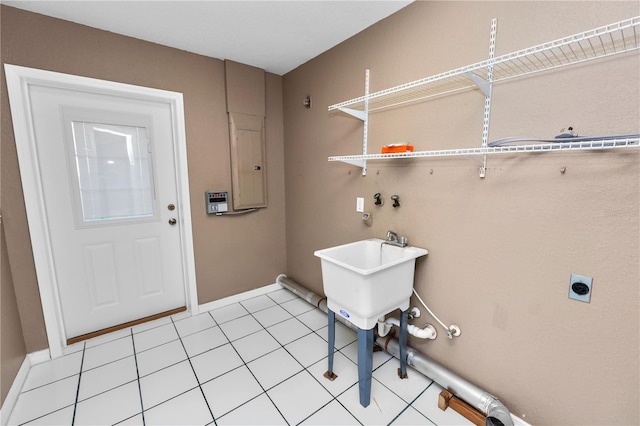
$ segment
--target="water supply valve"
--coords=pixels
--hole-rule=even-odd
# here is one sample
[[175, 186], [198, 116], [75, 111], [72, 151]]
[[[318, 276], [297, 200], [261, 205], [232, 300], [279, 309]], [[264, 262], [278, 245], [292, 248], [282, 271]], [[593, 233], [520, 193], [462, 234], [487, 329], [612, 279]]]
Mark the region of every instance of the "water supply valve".
[[372, 217], [371, 213], [367, 212], [365, 212], [364, 214], [363, 212], [362, 219], [363, 222], [366, 226], [371, 227], [372, 225]]
[[457, 337], [461, 335], [461, 329], [456, 325], [450, 325], [447, 331], [447, 335], [449, 339], [452, 339], [453, 337]]

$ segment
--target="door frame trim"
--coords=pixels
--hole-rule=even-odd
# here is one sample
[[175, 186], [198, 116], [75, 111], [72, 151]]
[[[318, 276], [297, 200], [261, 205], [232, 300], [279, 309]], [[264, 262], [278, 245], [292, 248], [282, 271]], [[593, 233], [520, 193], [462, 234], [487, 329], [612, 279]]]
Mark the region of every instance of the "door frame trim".
[[30, 96], [30, 86], [41, 86], [112, 95], [168, 104], [171, 110], [174, 146], [174, 161], [177, 183], [177, 206], [179, 215], [180, 244], [187, 310], [194, 315], [198, 313], [197, 294], [190, 201], [183, 97], [181, 93], [97, 79], [13, 65], [5, 64], [5, 73], [26, 210], [37, 278], [51, 358], [62, 356], [67, 340], [63, 322], [51, 242], [44, 201], [42, 181], [37, 153]]

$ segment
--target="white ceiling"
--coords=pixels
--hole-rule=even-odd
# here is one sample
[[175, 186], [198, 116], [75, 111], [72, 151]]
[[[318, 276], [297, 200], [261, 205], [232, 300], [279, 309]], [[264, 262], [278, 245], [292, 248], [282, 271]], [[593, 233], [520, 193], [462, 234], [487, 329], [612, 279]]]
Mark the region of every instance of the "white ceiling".
[[126, 1], [97, 1], [75, 0], [58, 1], [2, 0], [4, 4], [46, 15], [220, 59], [227, 59], [262, 68], [273, 73], [282, 75], [338, 44], [411, 3], [411, 0], [373, 0], [309, 1], [305, 0], [273, 1], [268, 0], [256, 1], [179, 0], [163, 1], [148, 0]]

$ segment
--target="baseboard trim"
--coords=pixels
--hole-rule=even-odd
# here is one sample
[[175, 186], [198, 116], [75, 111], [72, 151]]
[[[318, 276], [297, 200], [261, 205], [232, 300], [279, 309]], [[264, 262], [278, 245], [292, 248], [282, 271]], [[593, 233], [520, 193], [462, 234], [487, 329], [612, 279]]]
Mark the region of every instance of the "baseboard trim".
[[14, 408], [25, 382], [31, 367], [37, 364], [50, 360], [50, 353], [48, 349], [46, 349], [26, 355], [13, 381], [9, 391], [7, 394], [0, 410], [0, 425], [7, 425], [9, 422], [10, 416]]
[[30, 366], [33, 366], [51, 360], [51, 357], [49, 349], [39, 351], [30, 353], [27, 356], [30, 362]]
[[198, 306], [198, 313], [205, 312], [222, 307], [230, 304], [239, 302], [262, 295], [278, 290], [282, 288], [281, 284], [275, 283], [269, 285], [245, 292], [203, 304]]

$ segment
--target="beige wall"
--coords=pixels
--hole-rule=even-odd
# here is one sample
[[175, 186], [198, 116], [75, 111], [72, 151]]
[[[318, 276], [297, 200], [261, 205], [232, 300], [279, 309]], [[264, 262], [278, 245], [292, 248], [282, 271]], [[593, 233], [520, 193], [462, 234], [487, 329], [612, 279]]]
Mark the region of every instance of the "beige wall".
[[16, 303], [16, 298], [10, 270], [8, 266], [8, 262], [6, 245], [3, 228], [0, 224], [0, 281], [1, 286], [0, 293], [0, 299], [2, 302], [0, 324], [0, 360], [1, 370], [0, 383], [1, 387], [0, 392], [0, 406], [2, 405], [11, 387], [13, 381], [26, 355], [26, 349], [21, 325]]
[[[428, 248], [429, 255], [418, 263], [416, 289], [444, 321], [460, 325], [463, 336], [451, 342], [441, 334], [436, 341], [410, 343], [498, 397], [517, 415], [534, 424], [639, 424], [639, 248], [640, 160], [636, 150], [611, 153], [590, 152], [490, 158], [486, 180], [478, 179], [478, 164], [464, 158], [370, 163], [366, 178], [351, 166], [326, 161], [327, 156], [358, 153], [362, 127], [355, 119], [328, 116], [326, 106], [362, 94], [364, 69], [370, 67], [372, 91], [486, 59], [490, 18], [498, 17], [497, 55], [639, 14], [638, 2], [494, 2], [418, 2], [283, 77], [267, 75], [267, 148], [270, 208], [244, 217], [213, 218], [204, 215], [204, 190], [230, 188], [228, 133], [224, 100], [224, 67], [221, 61], [2, 6], [2, 62], [184, 92], [199, 302], [204, 303], [273, 282], [275, 275], [286, 270], [290, 277], [321, 293], [321, 270], [313, 250], [363, 238], [383, 235], [389, 228], [409, 237], [411, 244]], [[516, 135], [548, 136], [571, 124], [582, 134], [638, 132], [638, 57], [614, 59], [495, 86], [490, 139]], [[371, 116], [370, 152], [389, 142], [410, 141], [420, 150], [480, 145], [483, 96], [470, 92]], [[2, 77], [2, 205], [8, 255], [27, 353], [47, 346], [25, 214], [5, 85]], [[570, 273], [594, 276], [594, 292], [590, 305], [566, 299]], [[374, 227], [365, 228], [354, 208], [356, 196], [366, 197], [366, 208], [373, 213]], [[371, 196], [382, 191], [388, 203], [380, 209], [373, 209]], [[4, 294], [7, 273], [3, 262], [2, 314], [13, 299]], [[388, 197], [395, 193], [401, 196], [402, 208], [392, 210]], [[313, 109], [305, 110], [301, 100], [312, 94]], [[2, 346], [18, 341], [2, 332]]]
[[[418, 262], [415, 288], [443, 321], [461, 326], [462, 336], [449, 341], [440, 327], [436, 341], [414, 341], [410, 344], [501, 399], [512, 412], [533, 424], [639, 424], [639, 289], [640, 153], [636, 150], [489, 157], [486, 179], [479, 179], [477, 163], [464, 157], [369, 162], [366, 178], [355, 167], [326, 161], [328, 156], [361, 153], [362, 124], [353, 118], [328, 115], [326, 106], [364, 94], [364, 69], [370, 68], [372, 92], [487, 59], [491, 18], [498, 18], [496, 55], [527, 47], [640, 14], [639, 2], [417, 2], [284, 76], [285, 151], [287, 214], [287, 273], [293, 280], [322, 293], [320, 262], [313, 255], [314, 250], [369, 237], [383, 237], [388, 228], [408, 237], [410, 244], [429, 249], [428, 257]], [[511, 136], [551, 137], [570, 125], [583, 135], [639, 132], [639, 62], [637, 54], [519, 79], [494, 86], [490, 140]], [[370, 115], [369, 152], [379, 152], [381, 145], [405, 140], [424, 150], [481, 146], [483, 97], [477, 90]], [[570, 273], [594, 277], [591, 304], [567, 299]], [[373, 214], [373, 227], [367, 228], [354, 208], [357, 196], [365, 197], [366, 209]], [[373, 193], [382, 192], [387, 204], [380, 208], [373, 207]], [[393, 210], [389, 196], [399, 194], [402, 207]], [[313, 96], [313, 109], [304, 109], [301, 101], [308, 95]], [[426, 313], [415, 324], [435, 323]]]
[[[204, 191], [231, 189], [228, 130], [225, 96], [224, 65], [223, 61], [8, 7], [2, 6], [1, 62], [180, 92], [184, 94], [187, 146], [198, 299], [201, 304], [273, 283], [278, 274], [284, 272], [285, 264], [284, 183], [282, 111], [282, 77], [271, 74], [266, 77], [267, 103], [266, 133], [269, 207], [258, 212], [236, 217], [212, 217], [205, 214]], [[47, 348], [47, 341], [29, 236], [5, 82], [3, 72], [2, 81], [2, 178], [3, 216], [9, 260], [27, 352]]]

